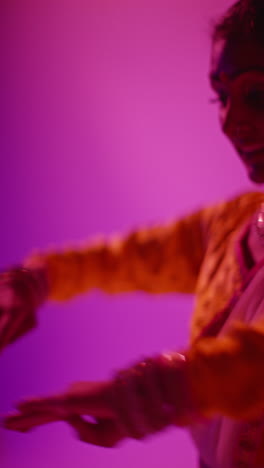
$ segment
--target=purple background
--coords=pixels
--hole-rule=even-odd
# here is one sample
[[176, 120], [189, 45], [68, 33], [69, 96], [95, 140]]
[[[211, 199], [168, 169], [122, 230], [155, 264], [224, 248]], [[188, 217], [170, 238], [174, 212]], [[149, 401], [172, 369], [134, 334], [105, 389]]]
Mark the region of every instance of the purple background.
[[[231, 2], [224, 0], [164, 0], [160, 1], [130, 0], [48, 0], [1, 0], [1, 29], [4, 33], [1, 97], [3, 108], [0, 169], [1, 195], [0, 268], [20, 262], [34, 247], [60, 246], [84, 240], [97, 233], [123, 232], [146, 223], [162, 222], [250, 187], [243, 169], [218, 129], [217, 108], [207, 103], [212, 94], [208, 86], [209, 22]], [[174, 295], [154, 296], [138, 294], [109, 297], [97, 292], [61, 305], [48, 303], [39, 313], [39, 327], [5, 351], [0, 357], [1, 385], [0, 414], [9, 411], [15, 401], [23, 397], [63, 390], [69, 383], [80, 380], [96, 380], [108, 377], [112, 371], [142, 356], [166, 349], [178, 348], [186, 343], [192, 298]], [[74, 439], [69, 428], [61, 424], [54, 424], [23, 435], [0, 430], [0, 462], [2, 468], [113, 467], [191, 468], [196, 466], [196, 455], [186, 431], [176, 429], [165, 432], [144, 443], [129, 441], [114, 451], [86, 445]]]

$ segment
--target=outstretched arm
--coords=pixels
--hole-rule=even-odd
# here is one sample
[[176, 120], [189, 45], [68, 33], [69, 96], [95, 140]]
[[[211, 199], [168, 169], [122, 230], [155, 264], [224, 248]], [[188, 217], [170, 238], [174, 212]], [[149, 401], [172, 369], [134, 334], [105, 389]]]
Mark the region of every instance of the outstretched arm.
[[193, 293], [195, 289], [197, 278], [204, 255], [213, 212], [207, 208], [168, 225], [142, 229], [132, 232], [126, 236], [95, 242], [88, 242], [86, 246], [74, 249], [68, 249], [36, 254], [26, 259], [25, 265], [31, 267], [43, 265], [46, 269], [50, 287], [50, 299], [62, 301], [93, 289], [99, 289], [108, 293], [115, 293], [135, 291], [143, 291], [153, 293], [180, 292], [185, 293]]
[[[204, 339], [185, 354], [172, 353], [148, 359], [118, 373], [114, 379], [98, 383], [92, 382], [78, 383], [64, 393], [47, 397], [23, 401], [17, 405], [18, 412], [7, 417], [5, 421], [5, 428], [25, 432], [37, 426], [63, 420], [76, 430], [79, 438], [84, 441], [92, 444], [110, 447], [127, 438], [142, 439], [158, 432], [171, 425], [188, 426], [205, 421], [217, 415], [222, 415], [239, 420], [251, 420], [263, 414], [264, 389], [262, 375], [263, 351], [261, 359], [256, 352], [261, 339], [263, 349], [264, 333], [259, 334], [255, 329], [241, 334], [237, 330], [224, 339]], [[88, 415], [93, 422], [83, 419]], [[245, 351], [249, 344], [250, 348]]]
[[166, 226], [138, 230], [127, 235], [107, 241], [89, 242], [84, 247], [34, 254], [25, 259], [23, 265], [0, 274], [0, 351], [7, 345], [34, 327], [36, 323], [36, 312], [39, 306], [48, 299], [63, 301], [96, 288], [109, 293], [116, 293], [134, 291], [142, 291], [154, 293], [176, 292], [193, 293], [204, 253], [212, 215], [210, 209], [205, 209]]
[[[73, 387], [68, 391], [60, 395], [26, 401], [17, 406], [19, 412], [7, 418], [5, 424], [10, 429], [25, 431], [35, 426], [53, 421], [64, 420], [76, 429], [81, 439], [98, 445], [111, 446], [123, 439], [129, 437], [140, 439], [161, 430], [169, 425], [187, 426], [220, 415], [239, 420], [249, 420], [259, 417], [264, 412], [264, 384], [262, 380], [264, 356], [264, 328], [263, 321], [264, 301], [263, 292], [264, 266], [255, 275], [232, 307], [232, 314], [242, 317], [246, 313], [252, 317], [252, 324], [246, 325], [238, 322], [231, 324], [224, 335], [219, 337], [204, 337], [197, 340], [184, 354], [174, 353], [165, 354], [148, 359], [120, 372], [111, 380], [100, 383], [83, 383]], [[94, 418], [94, 423], [90, 423], [81, 418], [84, 414]]]

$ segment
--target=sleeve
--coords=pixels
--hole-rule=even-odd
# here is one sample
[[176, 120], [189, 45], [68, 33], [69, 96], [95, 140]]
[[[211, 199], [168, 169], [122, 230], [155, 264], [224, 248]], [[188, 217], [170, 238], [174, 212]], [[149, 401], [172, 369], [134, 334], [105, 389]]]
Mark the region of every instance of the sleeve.
[[218, 414], [237, 420], [252, 419], [263, 413], [264, 405], [264, 325], [263, 321], [249, 326], [240, 322], [236, 323], [227, 335], [219, 338], [203, 338], [191, 347], [188, 353], [189, 365], [189, 379], [191, 392], [194, 397], [196, 407], [202, 415], [209, 418]]
[[205, 252], [207, 239], [213, 214], [212, 208], [205, 208], [167, 225], [140, 229], [126, 235], [96, 242], [89, 241], [84, 247], [36, 253], [27, 258], [24, 264], [28, 266], [43, 264], [47, 272], [50, 289], [49, 299], [62, 301], [93, 289], [99, 289], [107, 293], [118, 293], [136, 291], [142, 291], [152, 293], [166, 293], [170, 292], [191, 293], [195, 291], [196, 282]]

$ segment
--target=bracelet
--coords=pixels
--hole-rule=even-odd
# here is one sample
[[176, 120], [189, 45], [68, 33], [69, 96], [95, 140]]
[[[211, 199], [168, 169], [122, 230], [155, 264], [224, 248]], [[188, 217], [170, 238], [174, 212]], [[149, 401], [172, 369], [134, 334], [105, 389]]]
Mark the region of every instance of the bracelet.
[[174, 414], [172, 424], [179, 426], [186, 426], [204, 421], [204, 417], [200, 413], [195, 402], [195, 399], [191, 387], [188, 374], [189, 366], [188, 358], [183, 354], [176, 352], [166, 352], [157, 357], [158, 367], [159, 365], [161, 383], [163, 383], [163, 393], [166, 403], [174, 407]]
[[141, 440], [149, 433], [150, 429], [146, 420], [143, 408], [139, 397], [138, 399], [137, 384], [138, 376], [136, 368], [132, 368], [127, 370], [123, 370], [117, 373], [114, 382], [114, 397], [115, 407], [117, 411], [119, 426], [122, 430], [124, 436], [133, 438], [137, 440]]
[[[186, 425], [191, 422], [197, 421], [197, 416], [188, 387], [186, 374], [187, 358], [182, 354], [173, 352], [175, 353], [165, 353], [155, 357], [145, 359], [128, 369], [117, 372], [114, 377], [113, 386], [113, 405], [117, 413], [117, 418], [125, 436], [137, 439], [142, 439], [171, 425]], [[168, 389], [164, 381], [170, 381], [172, 374], [174, 381], [175, 387]]]

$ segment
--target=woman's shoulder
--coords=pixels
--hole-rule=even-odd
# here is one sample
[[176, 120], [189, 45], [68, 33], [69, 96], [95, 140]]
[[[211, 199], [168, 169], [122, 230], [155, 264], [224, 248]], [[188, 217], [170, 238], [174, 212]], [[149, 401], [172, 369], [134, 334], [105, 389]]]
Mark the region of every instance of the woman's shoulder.
[[239, 216], [244, 213], [249, 213], [253, 212], [257, 209], [260, 204], [264, 202], [264, 193], [259, 191], [246, 191], [241, 193], [240, 193], [225, 199], [221, 200], [212, 207], [213, 211], [219, 215], [222, 214], [226, 214], [227, 218], [230, 215], [237, 215]]
[[255, 191], [246, 191], [221, 200], [207, 207], [205, 211], [206, 211], [210, 226], [213, 231], [217, 228], [217, 231], [221, 227], [220, 231], [231, 231], [242, 224], [256, 212], [260, 204], [264, 202], [264, 193]]

